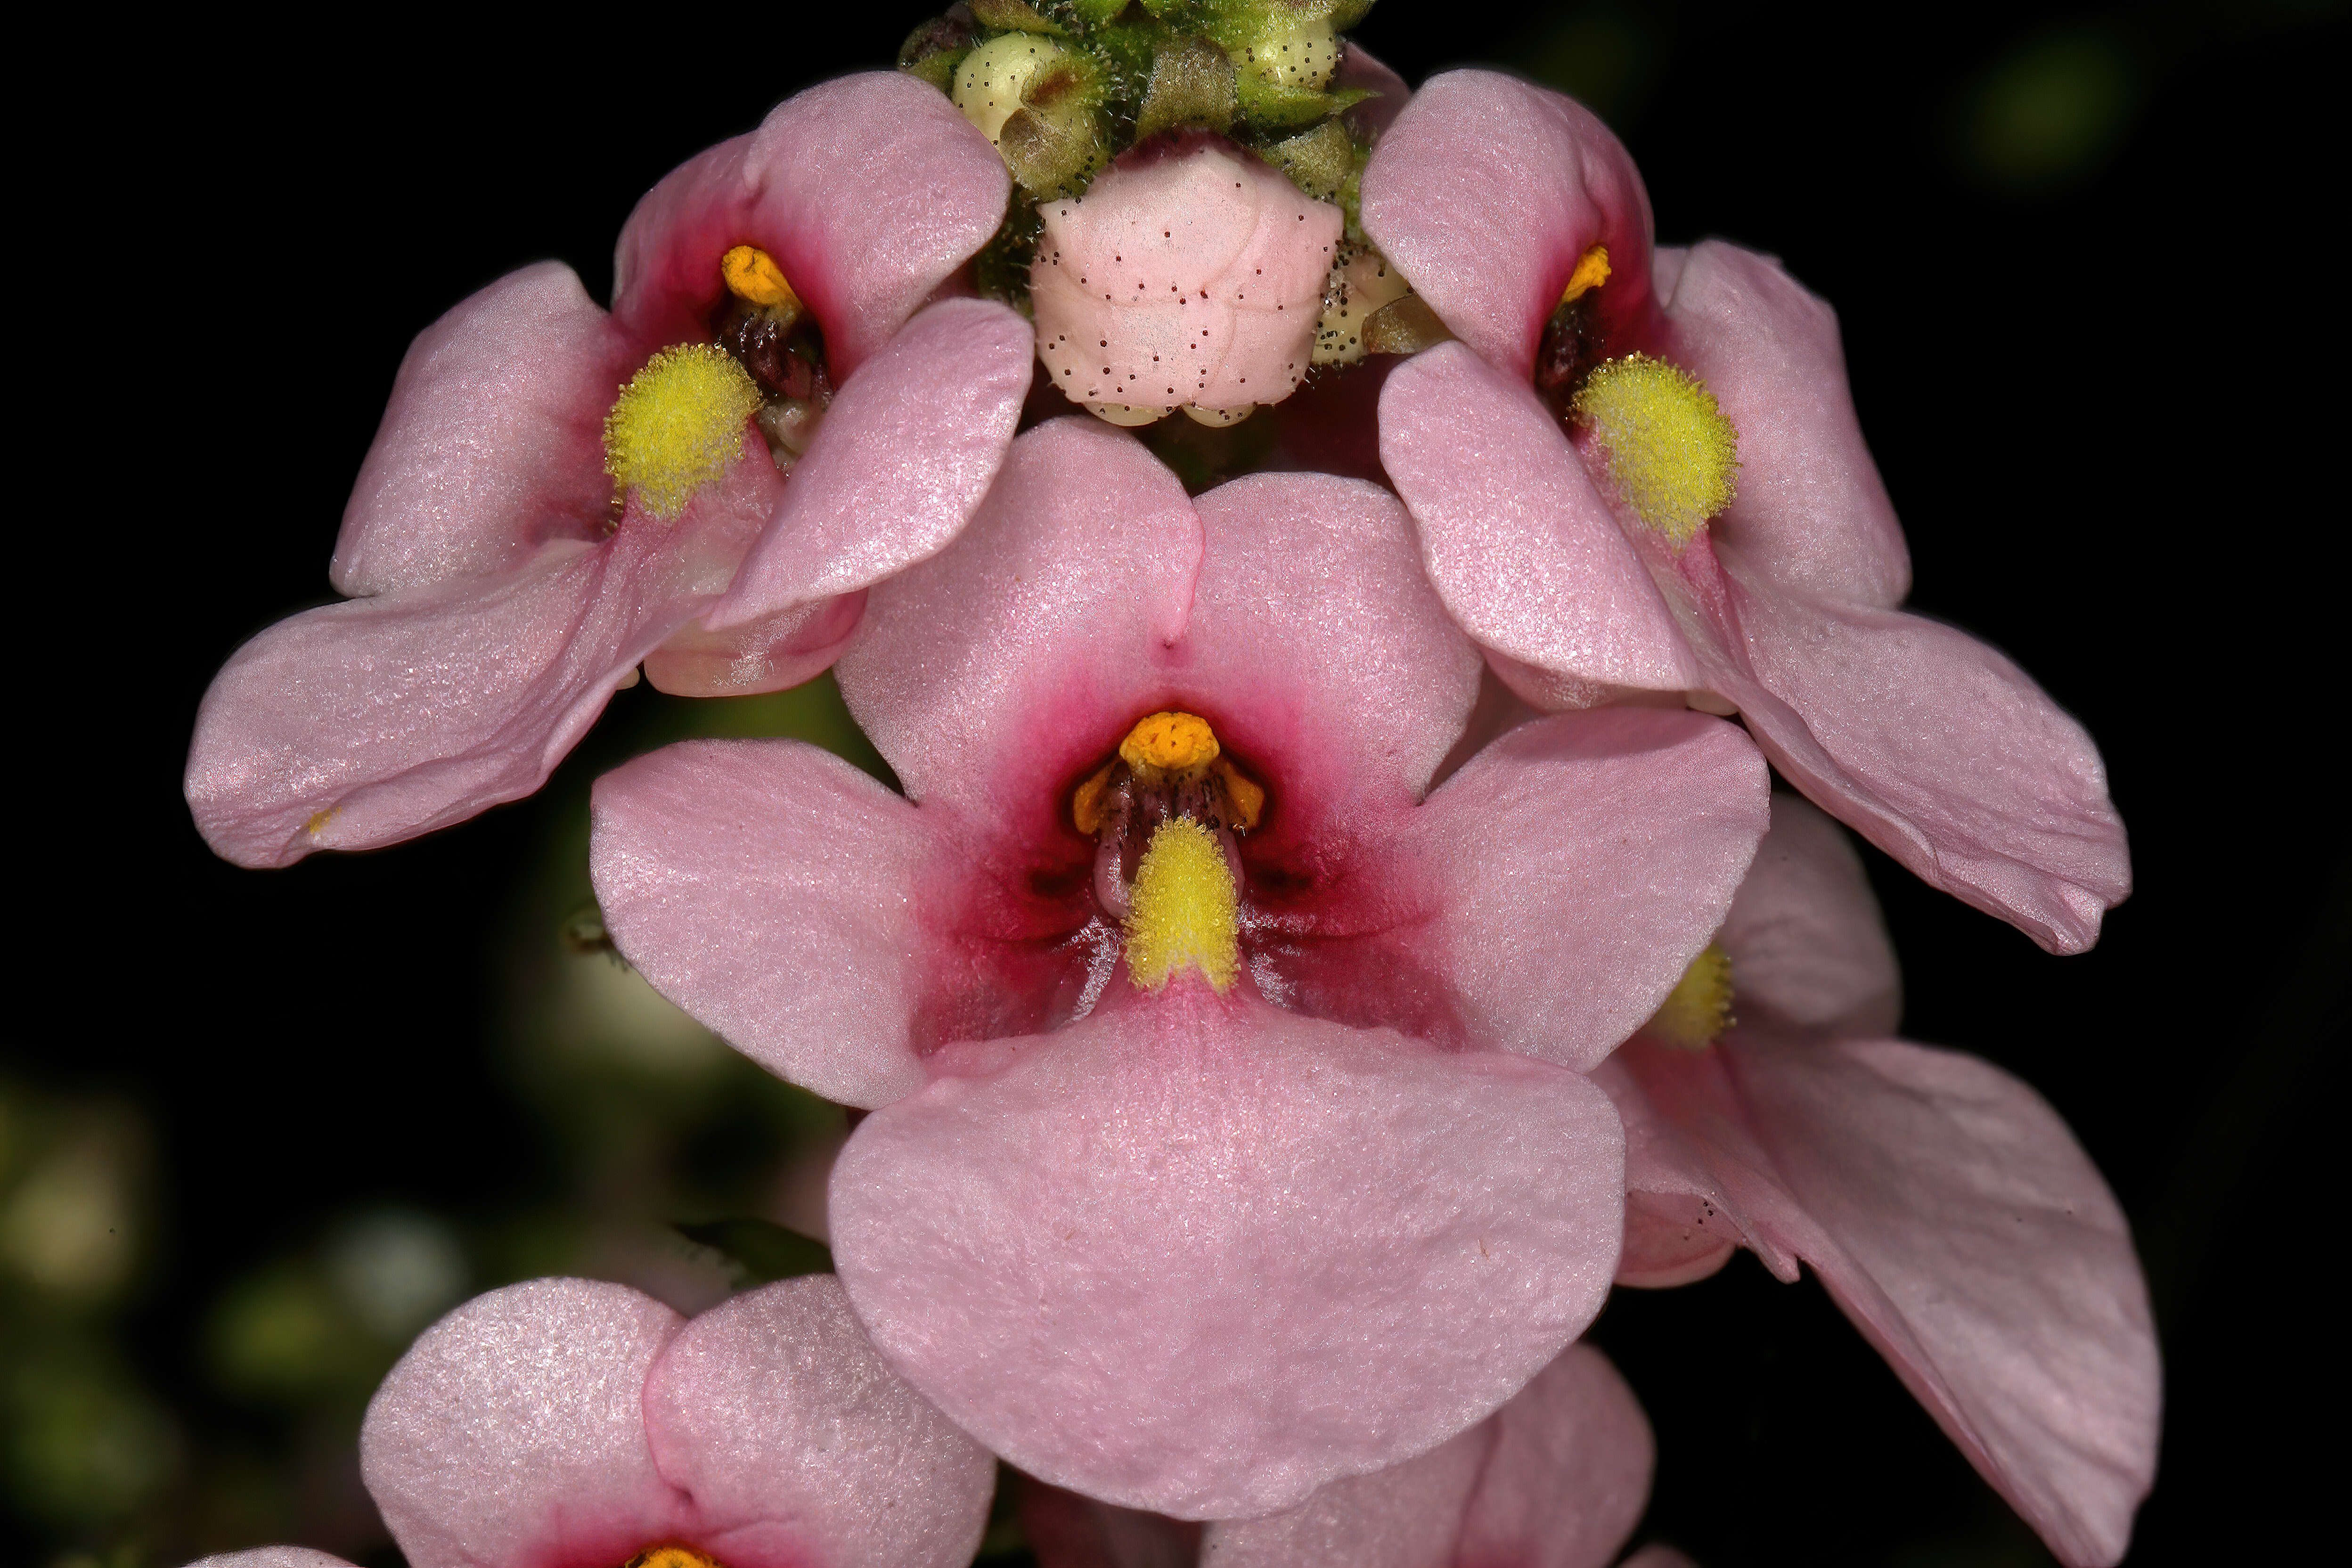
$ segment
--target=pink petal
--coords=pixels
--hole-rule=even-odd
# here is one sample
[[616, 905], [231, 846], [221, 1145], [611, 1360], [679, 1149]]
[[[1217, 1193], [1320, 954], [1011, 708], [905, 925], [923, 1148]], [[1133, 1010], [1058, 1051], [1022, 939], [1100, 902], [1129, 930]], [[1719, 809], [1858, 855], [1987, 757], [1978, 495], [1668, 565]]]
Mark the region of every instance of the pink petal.
[[711, 601], [775, 492], [776, 472], [755, 452], [674, 525], [633, 513], [619, 533], [604, 544], [552, 543], [504, 576], [407, 589], [307, 612], [271, 627], [241, 648], [215, 678], [200, 710], [184, 784], [200, 831], [223, 857], [248, 866], [288, 865], [316, 847], [368, 848], [443, 826], [537, 789], [638, 662]]
[[1605, 1568], [1638, 1522], [1647, 1503], [1654, 1451], [1650, 1427], [1632, 1391], [1605, 1357], [1587, 1345], [1575, 1345], [1547, 1368], [1493, 1417], [1498, 1435], [1465, 1518], [1456, 1562], [1466, 1563], [1510, 1563], [1528, 1568]]
[[1779, 584], [1815, 596], [1892, 608], [1909, 590], [1910, 564], [1902, 531], [1860, 429], [1848, 385], [1834, 310], [1791, 279], [1776, 260], [1715, 240], [1689, 248], [1664, 309], [1670, 330], [1668, 354], [1704, 380], [1738, 431], [1738, 476], [1736, 500], [1709, 527], [1717, 540]]
[[2153, 1479], [2161, 1378], [2146, 1289], [2121, 1209], [2063, 1121], [2030, 1088], [1974, 1057], [1881, 1039], [1806, 1047], [1748, 1032], [1731, 1052], [1731, 1065], [1756, 1129], [1790, 1194], [1789, 1208], [1766, 1210], [1764, 1222], [1820, 1272], [1824, 1284], [1969, 1458], [2070, 1565], [2107, 1565], [2123, 1557], [2134, 1511]]
[[[1296, 1508], [1262, 1519], [1214, 1522], [1205, 1533], [1199, 1562], [1220, 1568], [1454, 1568], [1465, 1510], [1497, 1441], [1496, 1423], [1491, 1417], [1420, 1456], [1388, 1468], [1329, 1482]], [[1518, 1558], [1496, 1558], [1490, 1561], [1517, 1564]]]
[[1628, 1199], [1626, 1256], [1633, 1271], [1622, 1282], [1653, 1288], [1705, 1277], [1720, 1265], [1723, 1241], [1747, 1246], [1782, 1283], [1795, 1282], [1800, 1262], [1768, 1219], [1789, 1208], [1769, 1155], [1758, 1142], [1722, 1048], [1692, 1051], [1662, 1044], [1644, 1035], [1636, 1037], [1590, 1074], [1612, 1100], [1626, 1136]]
[[278, 1545], [207, 1556], [188, 1564], [188, 1568], [354, 1568], [346, 1560], [312, 1549], [293, 1546]]
[[837, 659], [862, 619], [866, 595], [863, 590], [775, 612], [734, 629], [713, 632], [698, 621], [676, 633], [643, 660], [644, 676], [656, 689], [674, 695], [698, 697], [736, 696], [788, 689], [819, 675]]
[[1834, 822], [1804, 801], [1784, 793], [1771, 796], [1771, 824], [1717, 939], [1730, 959], [1738, 1015], [1745, 1020], [1765, 1014], [1801, 1029], [1820, 1029], [1844, 1035], [1881, 1033], [1893, 1029], [1900, 1016], [1900, 980], [1889, 940], [1857, 853]]
[[[1268, 918], [1285, 940], [1265, 962], [1288, 1005], [1350, 1024], [1391, 1023], [1446, 1044], [1517, 1052], [1583, 1071], [1601, 1060], [1655, 1010], [1720, 924], [1767, 824], [1768, 772], [1738, 727], [1690, 711], [1625, 708], [1556, 716], [1514, 729], [1488, 746], [1419, 807], [1370, 824], [1360, 863], [1323, 873], [1344, 895], [1292, 912], [1269, 894]], [[1253, 840], [1244, 853], [1254, 868], [1264, 852]]]
[[1002, 467], [1031, 376], [1032, 347], [1028, 324], [1004, 305], [972, 300], [950, 300], [919, 314], [848, 380], [827, 412], [811, 449], [793, 468], [772, 521], [745, 559], [725, 598], [704, 619], [720, 631], [824, 597], [856, 592], [940, 551], [961, 531]]
[[1585, 108], [1562, 96], [1489, 70], [1456, 70], [1427, 80], [1377, 145], [1362, 178], [1362, 227], [1452, 330], [1483, 358], [1519, 383], [1529, 380], [1539, 337], [1581, 253], [1595, 243], [1606, 245], [1612, 271], [1600, 296], [1603, 322], [1621, 329], [1646, 321], [1654, 310], [1649, 274], [1652, 220], [1645, 192], [1630, 157], [1612, 133]]
[[2131, 877], [2123, 826], [2108, 796], [2105, 770], [2091, 738], [2005, 657], [1957, 629], [1904, 613], [1798, 598], [1745, 574], [1738, 557], [1725, 552], [1731, 605], [1742, 638], [1725, 649], [1706, 649], [1711, 685], [1736, 704], [1769, 759], [1803, 792], [1930, 883], [2015, 924], [2053, 952], [2081, 952], [2095, 943], [2104, 910], [2127, 896]]
[[1207, 539], [1190, 622], [1169, 676], [1171, 701], [1201, 710], [1235, 756], [1276, 773], [1260, 780], [1281, 790], [1261, 835], [1274, 842], [1308, 842], [1349, 825], [1375, 803], [1398, 808], [1418, 799], [1465, 726], [1476, 696], [1481, 664], [1421, 572], [1405, 511], [1386, 489], [1369, 482], [1313, 474], [1255, 474], [1211, 489], [1196, 501]]
[[1335, 92], [1359, 89], [1371, 91], [1375, 96], [1361, 101], [1347, 111], [1347, 118], [1358, 128], [1370, 132], [1375, 138], [1384, 133], [1411, 98], [1411, 89], [1401, 76], [1353, 41], [1348, 40], [1328, 88]]
[[1294, 1506], [1320, 1484], [1419, 1454], [1490, 1413], [1579, 1332], [1601, 1303], [1613, 1266], [1622, 1198], [1617, 1124], [1598, 1090], [1578, 1076], [1507, 1055], [1440, 1055], [1388, 1031], [1353, 1031], [1192, 986], [1004, 1047], [1006, 1064], [985, 1078], [947, 1078], [865, 1120], [835, 1167], [832, 1218], [835, 1258], [853, 1303], [887, 1360], [960, 1425], [1026, 1471], [1108, 1500], [1186, 1517], [1241, 1517]]
[[419, 335], [403, 360], [388, 406], [347, 506], [330, 574], [338, 590], [353, 596], [457, 579], [492, 576], [517, 568], [549, 541], [599, 539], [613, 486], [603, 466], [602, 424], [620, 384], [634, 369], [629, 347], [564, 265], [548, 261], [509, 274], [462, 302]]
[[799, 1568], [814, 1562], [838, 1568], [963, 1568], [981, 1542], [995, 1479], [994, 1459], [892, 1374], [873, 1351], [833, 1276], [793, 1279], [738, 1296], [692, 1321], [671, 1340], [645, 1383], [645, 1413], [653, 1454], [663, 1477], [695, 1500], [695, 1544], [733, 1568]]
[[823, 83], [785, 100], [752, 132], [717, 145], [674, 171], [643, 198], [622, 231], [615, 263], [614, 316], [637, 338], [653, 344], [709, 337], [707, 315], [721, 296], [719, 259], [730, 247], [750, 242], [769, 251], [821, 323], [836, 375], [845, 377], [881, 347], [934, 291], [991, 237], [1003, 216], [1010, 179], [991, 144], [937, 89], [898, 72], [868, 72]]
[[1663, 597], [1555, 419], [1528, 391], [1460, 345], [1443, 343], [1392, 372], [1379, 404], [1381, 459], [1414, 519], [1428, 574], [1457, 622], [1479, 644], [1519, 666], [1534, 666], [1546, 677], [1512, 682], [1528, 700], [1549, 707], [1591, 705], [1595, 686], [1679, 690], [1697, 685], [1698, 671]]
[[412, 1568], [577, 1568], [581, 1563], [622, 1563], [647, 1544], [677, 1537], [693, 1518], [685, 1496], [662, 1479], [647, 1445], [643, 1400], [646, 1376], [683, 1321], [667, 1307], [623, 1286], [577, 1279], [542, 1279], [499, 1289], [457, 1308], [421, 1336], [384, 1381], [370, 1405], [360, 1442], [365, 1485]]
[[914, 807], [845, 762], [799, 742], [697, 742], [667, 747], [602, 777], [594, 786], [591, 867], [604, 918], [621, 950], [657, 989], [771, 1071], [843, 1104], [882, 1106], [919, 1087], [927, 1079], [908, 1030], [923, 992], [929, 947], [913, 891], [928, 868], [949, 858]]
[[1166, 683], [1165, 663], [1186, 626], [1202, 553], [1202, 523], [1176, 479], [1132, 437], [1087, 416], [1043, 424], [1014, 441], [1002, 475], [964, 532], [943, 552], [878, 585], [870, 595], [865, 626], [836, 668], [843, 693], [856, 718], [917, 802], [954, 804], [966, 817], [998, 822], [1008, 837], [1040, 844], [1061, 833], [1067, 791], [1110, 750]]

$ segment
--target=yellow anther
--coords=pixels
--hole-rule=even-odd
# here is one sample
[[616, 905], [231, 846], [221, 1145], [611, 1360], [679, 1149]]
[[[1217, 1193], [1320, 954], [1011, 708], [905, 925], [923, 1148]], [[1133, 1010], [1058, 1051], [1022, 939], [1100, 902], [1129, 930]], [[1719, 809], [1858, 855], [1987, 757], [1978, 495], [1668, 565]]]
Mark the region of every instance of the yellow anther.
[[1730, 956], [1721, 946], [1710, 942], [1693, 962], [1673, 991], [1643, 1027], [1651, 1037], [1684, 1049], [1696, 1051], [1707, 1049], [1732, 1024], [1733, 984]]
[[1223, 845], [1216, 834], [1189, 818], [1171, 817], [1158, 826], [1138, 868], [1126, 922], [1128, 966], [1136, 985], [1156, 991], [1186, 967], [1196, 967], [1220, 994], [1232, 986], [1238, 969], [1238, 896]]
[[1213, 767], [1223, 782], [1228, 801], [1233, 809], [1233, 817], [1228, 826], [1244, 832], [1255, 827], [1262, 816], [1266, 793], [1262, 786], [1241, 773], [1229, 759], [1219, 757]]
[[1211, 726], [1200, 717], [1181, 711], [1164, 711], [1149, 716], [1136, 724], [1119, 746], [1119, 757], [1139, 773], [1195, 774], [1219, 757], [1221, 748]]
[[1109, 784], [1115, 764], [1107, 763], [1081, 784], [1073, 794], [1072, 809], [1075, 825], [1081, 833], [1090, 837], [1098, 833], [1103, 824], [1102, 800]]
[[723, 279], [730, 293], [754, 305], [796, 309], [800, 301], [780, 268], [766, 251], [750, 245], [738, 245], [725, 253], [720, 264]]
[[716, 1559], [691, 1548], [673, 1544], [648, 1548], [631, 1558], [622, 1568], [722, 1568]]
[[314, 813], [305, 823], [305, 833], [314, 840], [320, 837], [327, 826], [331, 824], [340, 812], [340, 805], [331, 805]]
[[1559, 303], [1564, 305], [1605, 284], [1612, 273], [1606, 247], [1596, 244], [1586, 250], [1580, 258], [1565, 287]]
[[1680, 549], [1734, 499], [1738, 464], [1736, 430], [1702, 382], [1675, 365], [1636, 353], [1601, 364], [1594, 370], [1570, 403], [1574, 413], [1591, 426], [1607, 455], [1609, 477], [1640, 520]]
[[698, 489], [720, 478], [744, 452], [744, 424], [761, 405], [762, 395], [748, 372], [722, 349], [711, 344], [683, 344], [659, 351], [622, 389], [604, 422], [606, 468], [622, 487], [635, 491], [647, 513], [665, 520], [679, 516]]

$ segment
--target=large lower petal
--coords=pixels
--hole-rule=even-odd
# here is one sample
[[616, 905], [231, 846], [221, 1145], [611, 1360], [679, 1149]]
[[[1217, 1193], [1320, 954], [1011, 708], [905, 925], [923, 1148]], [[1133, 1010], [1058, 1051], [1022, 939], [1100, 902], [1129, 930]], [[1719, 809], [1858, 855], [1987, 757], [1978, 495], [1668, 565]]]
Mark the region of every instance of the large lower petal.
[[898, 72], [866, 72], [820, 84], [780, 104], [754, 132], [712, 147], [669, 174], [641, 200], [622, 231], [615, 263], [614, 314], [637, 338], [657, 342], [709, 336], [707, 314], [721, 295], [719, 258], [737, 244], [766, 248], [822, 325], [836, 374], [845, 377], [879, 349], [942, 283], [988, 240], [1003, 218], [1011, 181], [992, 145], [937, 89]]
[[1729, 958], [1740, 1016], [1766, 1015], [1801, 1029], [1821, 1029], [1851, 1037], [1893, 1030], [1900, 1017], [1900, 980], [1890, 942], [1858, 855], [1834, 822], [1801, 799], [1782, 792], [1770, 797], [1771, 823], [1717, 938]]
[[1459, 344], [1442, 344], [1393, 371], [1382, 391], [1379, 411], [1381, 459], [1414, 520], [1428, 575], [1457, 623], [1481, 646], [1538, 673], [1512, 682], [1529, 700], [1546, 707], [1590, 706], [1594, 690], [1609, 686], [1679, 691], [1697, 684], [1697, 668], [1660, 592], [1555, 419], [1527, 390]]
[[1767, 825], [1768, 774], [1760, 756], [1737, 727], [1688, 710], [1622, 708], [1554, 716], [1511, 730], [1477, 754], [1420, 807], [1368, 821], [1325, 875], [1332, 894], [1286, 904], [1273, 878], [1260, 899], [1262, 984], [1301, 1010], [1350, 1023], [1389, 1022], [1445, 1043], [1517, 1052], [1582, 1071], [1601, 1060], [1654, 1011], [1722, 922]]
[[2132, 885], [2124, 827], [2108, 795], [2105, 767], [2089, 735], [2005, 656], [1956, 628], [1905, 613], [1796, 597], [1752, 576], [1727, 547], [1724, 557], [1734, 635], [1704, 654], [1711, 685], [1736, 704], [1768, 756], [1800, 790], [1929, 882], [2016, 925], [2053, 952], [2079, 952], [2095, 943], [2104, 911], [2127, 896]]
[[931, 963], [917, 894], [927, 865], [945, 852], [914, 806], [843, 761], [801, 742], [684, 742], [642, 757], [596, 782], [593, 805], [592, 873], [604, 917], [621, 951], [658, 990], [771, 1071], [838, 1102], [872, 1107], [889, 1103], [927, 1080], [910, 1032]]
[[1465, 68], [1427, 80], [1381, 138], [1362, 176], [1362, 227], [1452, 330], [1487, 361], [1520, 382], [1528, 379], [1540, 334], [1580, 256], [1592, 245], [1606, 245], [1612, 271], [1599, 295], [1601, 320], [1609, 329], [1647, 322], [1654, 310], [1649, 265], [1652, 224], [1647, 197], [1630, 155], [1606, 126], [1582, 106], [1563, 96], [1492, 71]]
[[[2109, 1565], [2124, 1554], [2135, 1510], [2154, 1476], [2161, 1377], [2145, 1286], [2120, 1209], [2063, 1122], [2026, 1086], [1976, 1058], [1886, 1040], [1806, 1044], [1745, 1030], [1720, 1051], [1740, 1110], [1742, 1148], [1719, 1169], [1759, 1235], [1806, 1262], [1972, 1462], [2071, 1565]], [[1632, 1064], [1646, 1089], [1671, 1104], [1677, 1078], [1705, 1070], [1702, 1060], [1649, 1051]], [[1706, 1130], [1687, 1128], [1705, 1156], [1716, 1152]]]
[[1737, 429], [1739, 467], [1736, 500], [1709, 529], [1758, 570], [1785, 587], [1820, 597], [1891, 607], [1907, 595], [1911, 569], [1902, 530], [1861, 432], [1848, 384], [1834, 310], [1788, 276], [1776, 260], [1722, 242], [1708, 241], [1689, 248], [1665, 307], [1670, 354], [1704, 381]]
[[811, 449], [793, 468], [772, 521], [747, 555], [725, 596], [704, 619], [714, 630], [736, 626], [822, 598], [856, 592], [940, 551], [961, 530], [1003, 463], [1031, 374], [1032, 332], [1022, 318], [1000, 303], [950, 299], [920, 313], [848, 379], [827, 411]]
[[1353, 1031], [1182, 984], [1156, 999], [1097, 1013], [1050, 1037], [1002, 1043], [985, 1077], [944, 1079], [864, 1121], [835, 1171], [831, 1219], [835, 1259], [855, 1306], [887, 1360], [955, 1421], [1027, 1471], [1111, 1501], [1187, 1517], [1242, 1517], [1291, 1507], [1321, 1484], [1420, 1454], [1491, 1413], [1582, 1330], [1601, 1303], [1614, 1263], [1622, 1199], [1620, 1131], [1604, 1096], [1579, 1076], [1505, 1054], [1444, 1055], [1387, 1031]]
[[778, 480], [772, 467], [755, 453], [672, 526], [633, 512], [619, 534], [600, 546], [559, 541], [504, 576], [404, 590], [317, 609], [279, 623], [244, 646], [216, 677], [200, 710], [184, 784], [200, 831], [223, 857], [248, 866], [286, 865], [316, 848], [369, 848], [451, 824], [538, 788], [640, 661], [709, 604], [723, 585]]
[[412, 1568], [575, 1568], [582, 1563], [623, 1563], [646, 1545], [679, 1537], [694, 1518], [688, 1497], [660, 1476], [646, 1438], [644, 1395], [646, 1374], [683, 1322], [672, 1310], [624, 1286], [580, 1279], [542, 1279], [495, 1290], [454, 1310], [421, 1336], [384, 1381], [370, 1405], [361, 1437], [361, 1468], [369, 1491]]
[[651, 1448], [662, 1476], [695, 1500], [695, 1544], [731, 1568], [964, 1568], [981, 1542], [994, 1481], [994, 1460], [893, 1374], [874, 1352], [833, 1277], [823, 1275], [782, 1281], [734, 1298], [692, 1321], [670, 1341], [645, 1383], [645, 1414]]
[[566, 266], [551, 260], [511, 272], [457, 306], [418, 336], [403, 360], [381, 426], [363, 462], [343, 519], [330, 574], [339, 591], [354, 596], [513, 570], [550, 540], [600, 538], [613, 484], [604, 468], [601, 426], [620, 384], [635, 369], [630, 346]]

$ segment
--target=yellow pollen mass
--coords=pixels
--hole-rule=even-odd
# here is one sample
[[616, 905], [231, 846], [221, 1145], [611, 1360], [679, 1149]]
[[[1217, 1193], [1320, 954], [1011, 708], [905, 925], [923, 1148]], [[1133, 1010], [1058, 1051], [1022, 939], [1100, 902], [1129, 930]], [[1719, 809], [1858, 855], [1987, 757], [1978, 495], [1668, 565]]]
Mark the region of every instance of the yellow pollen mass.
[[1559, 303], [1564, 305], [1605, 284], [1611, 274], [1606, 247], [1596, 244], [1586, 250], [1580, 258], [1565, 287]]
[[1128, 964], [1132, 981], [1145, 990], [1158, 990], [1188, 966], [1197, 967], [1219, 994], [1231, 988], [1238, 970], [1238, 909], [1236, 890], [1222, 843], [1214, 833], [1189, 818], [1171, 817], [1158, 826], [1142, 858], [1132, 889], [1126, 923]]
[[1646, 1034], [1664, 1043], [1695, 1052], [1707, 1049], [1733, 1023], [1732, 1008], [1733, 994], [1731, 962], [1726, 950], [1711, 942], [1699, 954], [1644, 1027]]
[[691, 1548], [674, 1544], [648, 1548], [630, 1559], [622, 1568], [722, 1568], [716, 1559]]
[[676, 344], [656, 353], [620, 392], [605, 419], [604, 433], [607, 471], [625, 489], [635, 491], [646, 511], [665, 521], [680, 515], [698, 489], [721, 477], [744, 451], [743, 426], [763, 401], [758, 386], [741, 365], [716, 344]]
[[1591, 426], [1606, 453], [1610, 477], [1624, 500], [1644, 523], [1681, 549], [1735, 498], [1738, 464], [1736, 430], [1702, 382], [1676, 365], [1637, 353], [1597, 366], [1571, 401], [1573, 412]]
[[1162, 773], [1194, 773], [1217, 759], [1222, 750], [1211, 726], [1200, 717], [1181, 711], [1164, 711], [1151, 715], [1138, 722], [1119, 745], [1119, 757], [1139, 773], [1148, 769]]
[[722, 278], [730, 293], [752, 304], [770, 307], [796, 307], [800, 301], [779, 267], [767, 252], [751, 245], [738, 245], [725, 253], [720, 263]]

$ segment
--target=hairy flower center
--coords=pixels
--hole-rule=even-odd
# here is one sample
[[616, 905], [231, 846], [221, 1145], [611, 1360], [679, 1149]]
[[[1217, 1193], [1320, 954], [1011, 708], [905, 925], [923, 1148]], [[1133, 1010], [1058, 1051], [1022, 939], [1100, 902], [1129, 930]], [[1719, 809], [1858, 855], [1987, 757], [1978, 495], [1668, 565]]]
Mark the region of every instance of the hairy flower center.
[[1735, 1022], [1732, 1012], [1733, 993], [1731, 959], [1720, 945], [1709, 943], [1690, 964], [1683, 977], [1643, 1029], [1651, 1037], [1683, 1049], [1701, 1052], [1715, 1043]]
[[1211, 725], [1197, 715], [1171, 710], [1145, 717], [1121, 740], [1116, 757], [1078, 785], [1071, 800], [1074, 824], [1098, 841], [1093, 887], [1101, 908], [1127, 930], [1129, 971], [1138, 985], [1155, 990], [1187, 967], [1197, 967], [1221, 993], [1237, 973], [1239, 858], [1234, 837], [1256, 826], [1265, 806], [1265, 791], [1226, 758]]
[[676, 1544], [664, 1544], [645, 1549], [628, 1560], [623, 1568], [724, 1568], [715, 1558], [691, 1548]]
[[1680, 549], [1734, 499], [1738, 464], [1736, 431], [1703, 383], [1677, 366], [1637, 352], [1596, 366], [1569, 405], [1606, 453], [1609, 478], [1642, 521]]

